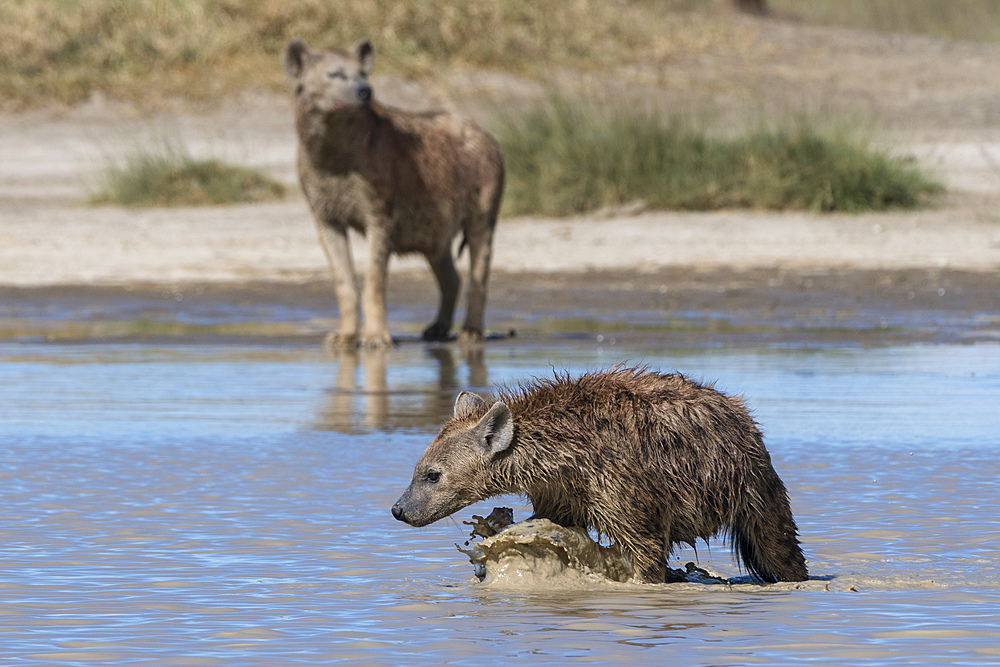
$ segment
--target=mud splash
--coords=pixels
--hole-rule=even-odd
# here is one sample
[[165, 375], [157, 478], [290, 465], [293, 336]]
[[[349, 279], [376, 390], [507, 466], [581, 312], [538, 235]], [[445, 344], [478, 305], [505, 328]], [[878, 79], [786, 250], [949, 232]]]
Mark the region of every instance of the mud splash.
[[[468, 556], [482, 585], [501, 588], [540, 587], [559, 588], [608, 583], [641, 584], [628, 558], [615, 545], [603, 546], [594, 541], [585, 529], [562, 527], [546, 519], [529, 519], [515, 524], [511, 508], [495, 508], [486, 518], [474, 514], [472, 522], [463, 522], [472, 527], [471, 540], [466, 543], [467, 549], [457, 545], [460, 551]], [[728, 581], [688, 562], [684, 569], [667, 568], [665, 583], [732, 584]], [[476, 538], [482, 538], [482, 542], [472, 543]]]
[[[519, 523], [514, 523], [467, 549], [458, 548], [468, 556], [474, 566], [476, 575], [483, 585], [501, 587], [575, 587], [580, 585], [610, 582], [634, 583], [634, 572], [627, 558], [616, 548], [602, 546], [594, 542], [583, 529], [561, 527], [546, 519], [530, 519]], [[481, 522], [482, 517], [473, 517]], [[473, 537], [478, 534], [474, 528]]]

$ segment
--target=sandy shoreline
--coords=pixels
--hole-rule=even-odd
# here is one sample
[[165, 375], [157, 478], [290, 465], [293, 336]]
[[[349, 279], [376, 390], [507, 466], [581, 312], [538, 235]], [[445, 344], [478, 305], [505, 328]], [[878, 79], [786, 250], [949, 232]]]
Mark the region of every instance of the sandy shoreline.
[[[990, 272], [1000, 270], [1000, 226], [987, 206], [848, 216], [749, 212], [688, 213], [661, 212], [637, 215], [560, 219], [507, 219], [500, 222], [496, 236], [494, 270], [503, 273], [631, 270], [648, 273], [675, 267], [706, 269], [950, 269]], [[133, 282], [306, 281], [326, 278], [328, 270], [305, 202], [295, 199], [283, 203], [219, 208], [169, 209], [134, 212], [118, 209], [50, 208], [4, 213], [0, 221], [0, 285], [127, 284]], [[427, 270], [422, 257], [401, 257], [390, 263], [394, 272]], [[364, 267], [364, 240], [355, 238], [357, 264]]]
[[[308, 207], [298, 191], [294, 168], [295, 142], [287, 100], [271, 97], [203, 114], [173, 113], [145, 119], [127, 118], [114, 109], [85, 107], [68, 114], [42, 113], [0, 118], [0, 285], [107, 284], [146, 282], [275, 280], [292, 282], [325, 278], [327, 271]], [[934, 141], [902, 138], [896, 150], [912, 157], [946, 184], [950, 193], [923, 210], [857, 215], [731, 211], [701, 213], [608, 211], [568, 219], [502, 218], [496, 235], [494, 270], [501, 272], [583, 272], [597, 269], [651, 271], [674, 267], [717, 268], [840, 268], [881, 269], [948, 268], [975, 271], [1000, 270], [1000, 130], [984, 127], [939, 134]], [[293, 194], [283, 202], [249, 206], [134, 211], [111, 207], [93, 208], [81, 204], [109, 158], [139, 146], [156, 146], [164, 137], [177, 139], [195, 156], [218, 158], [259, 167], [292, 186]], [[393, 271], [425, 270], [422, 258], [394, 258]], [[358, 243], [357, 265], [363, 267], [363, 244]]]

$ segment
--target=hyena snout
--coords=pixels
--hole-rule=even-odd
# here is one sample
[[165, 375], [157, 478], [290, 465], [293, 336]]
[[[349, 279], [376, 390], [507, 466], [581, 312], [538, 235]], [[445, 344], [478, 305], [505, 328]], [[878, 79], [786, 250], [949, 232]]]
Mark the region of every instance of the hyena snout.
[[372, 96], [372, 89], [370, 85], [366, 83], [359, 84], [357, 91], [357, 95], [360, 100], [364, 102], [370, 101]]
[[403, 503], [399, 500], [392, 508], [392, 514], [394, 518], [411, 526], [416, 527], [422, 527], [427, 525], [433, 521], [428, 521], [419, 511], [413, 511], [413, 507], [408, 511]]
[[404, 493], [395, 503], [391, 509], [393, 517], [398, 520], [413, 526], [426, 525], [419, 520], [420, 511], [416, 511], [410, 498], [408, 493]]
[[440, 503], [435, 503], [418, 489], [408, 488], [392, 507], [391, 511], [394, 518], [414, 527], [423, 527], [454, 512], [459, 507], [442, 507]]

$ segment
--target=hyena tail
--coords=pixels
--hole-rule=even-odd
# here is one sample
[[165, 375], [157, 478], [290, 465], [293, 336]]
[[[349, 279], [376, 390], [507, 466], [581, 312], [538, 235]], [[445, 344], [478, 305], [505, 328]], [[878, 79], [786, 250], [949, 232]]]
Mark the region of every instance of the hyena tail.
[[768, 583], [780, 581], [798, 582], [808, 579], [807, 565], [799, 544], [797, 529], [792, 513], [786, 489], [775, 471], [768, 465], [769, 470], [762, 471], [753, 501], [745, 503], [733, 523], [731, 533], [732, 544], [749, 573]]

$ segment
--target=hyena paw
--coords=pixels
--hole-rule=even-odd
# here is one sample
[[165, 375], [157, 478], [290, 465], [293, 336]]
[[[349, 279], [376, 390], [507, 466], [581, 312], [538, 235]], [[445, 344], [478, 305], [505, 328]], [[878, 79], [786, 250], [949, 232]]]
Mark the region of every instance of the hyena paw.
[[323, 342], [324, 349], [334, 352], [356, 349], [359, 343], [358, 335], [355, 333], [347, 333], [335, 331], [328, 333]]
[[358, 346], [365, 349], [384, 349], [393, 346], [393, 340], [389, 332], [383, 330], [363, 333]]
[[485, 339], [483, 332], [478, 329], [465, 328], [459, 335], [459, 343], [463, 345], [474, 345], [483, 343]]
[[425, 329], [422, 334], [423, 341], [443, 341], [448, 340], [450, 332], [450, 326], [438, 323], [434, 323]]

